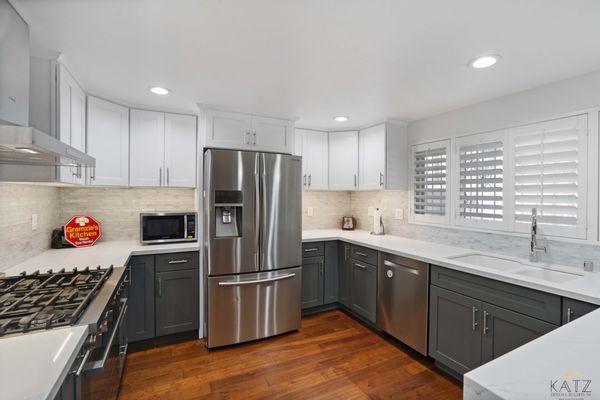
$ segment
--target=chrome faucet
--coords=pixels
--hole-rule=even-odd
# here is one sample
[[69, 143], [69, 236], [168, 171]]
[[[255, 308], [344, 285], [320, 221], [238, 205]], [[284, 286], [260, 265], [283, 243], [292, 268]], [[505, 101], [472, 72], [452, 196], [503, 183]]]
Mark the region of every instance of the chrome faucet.
[[532, 207], [531, 237], [530, 244], [530, 249], [529, 260], [533, 262], [538, 262], [538, 253], [541, 252], [547, 253], [547, 249], [545, 245], [543, 246], [538, 245], [537, 240], [537, 209]]

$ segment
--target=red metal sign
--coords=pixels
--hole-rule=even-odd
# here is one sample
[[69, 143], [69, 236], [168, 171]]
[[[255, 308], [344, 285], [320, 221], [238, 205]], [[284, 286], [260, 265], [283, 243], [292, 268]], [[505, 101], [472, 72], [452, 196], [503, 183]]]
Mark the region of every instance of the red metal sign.
[[89, 215], [75, 215], [64, 226], [64, 236], [66, 241], [77, 247], [85, 247], [94, 245], [97, 240], [101, 237], [101, 233], [100, 222], [99, 222]]

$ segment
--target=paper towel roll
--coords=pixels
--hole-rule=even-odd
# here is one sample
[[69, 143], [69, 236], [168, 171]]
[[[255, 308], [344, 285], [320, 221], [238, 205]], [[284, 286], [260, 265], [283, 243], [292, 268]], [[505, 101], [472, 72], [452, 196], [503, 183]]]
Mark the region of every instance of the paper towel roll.
[[382, 218], [382, 214], [380, 209], [377, 207], [374, 211], [373, 216], [373, 233], [378, 235], [383, 233]]

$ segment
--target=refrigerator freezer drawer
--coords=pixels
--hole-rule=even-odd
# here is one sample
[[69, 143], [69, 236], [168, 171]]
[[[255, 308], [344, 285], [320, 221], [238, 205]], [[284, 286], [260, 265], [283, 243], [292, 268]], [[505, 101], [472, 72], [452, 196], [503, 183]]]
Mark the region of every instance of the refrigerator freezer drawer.
[[267, 337], [299, 329], [301, 314], [300, 300], [301, 282], [301, 267], [268, 272], [212, 277], [207, 278], [208, 295], [207, 314], [207, 347], [211, 348], [249, 341]]

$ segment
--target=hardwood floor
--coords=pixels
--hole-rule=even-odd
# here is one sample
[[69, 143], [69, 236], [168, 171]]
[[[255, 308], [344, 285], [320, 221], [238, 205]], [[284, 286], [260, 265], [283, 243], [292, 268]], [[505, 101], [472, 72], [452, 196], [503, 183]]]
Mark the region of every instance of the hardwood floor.
[[127, 361], [119, 400], [140, 399], [259, 399], [274, 398], [297, 399], [408, 399], [449, 400], [462, 398], [462, 390], [459, 384], [434, 368], [432, 361], [390, 339], [383, 338], [341, 311], [331, 311], [303, 318], [300, 331], [260, 341], [208, 351], [201, 340], [196, 340], [130, 353]]

